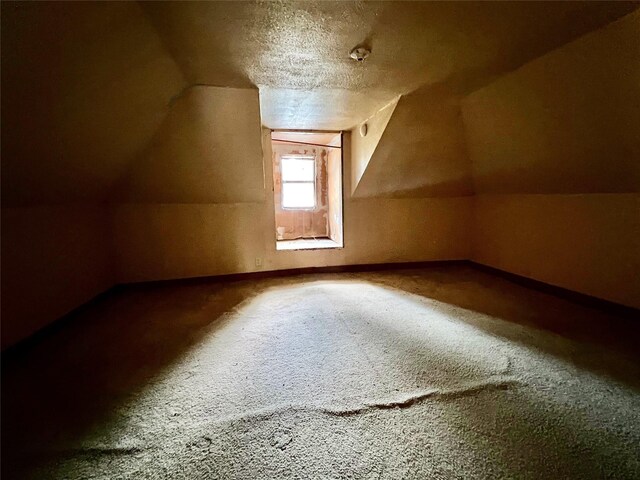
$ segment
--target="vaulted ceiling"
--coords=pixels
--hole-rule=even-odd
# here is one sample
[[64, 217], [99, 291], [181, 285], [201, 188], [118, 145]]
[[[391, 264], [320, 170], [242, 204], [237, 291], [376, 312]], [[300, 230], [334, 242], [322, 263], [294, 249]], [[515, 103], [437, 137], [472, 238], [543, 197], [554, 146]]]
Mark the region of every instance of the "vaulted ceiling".
[[[637, 3], [605, 2], [506, 3], [418, 2], [174, 2], [2, 3], [2, 205], [106, 201], [131, 182], [122, 181], [132, 170], [139, 177], [145, 170], [131, 164], [151, 165], [148, 155], [154, 152], [159, 133], [177, 117], [199, 111], [193, 99], [216, 103], [211, 95], [191, 90], [195, 86], [258, 88], [262, 123], [269, 128], [344, 130], [362, 122], [402, 95], [386, 138], [421, 120], [413, 114], [420, 111], [427, 123], [440, 111], [449, 119], [450, 98], [469, 93], [507, 71], [635, 9]], [[397, 189], [419, 164], [412, 157], [380, 186], [378, 178], [365, 176], [362, 189], [376, 192]], [[373, 53], [361, 64], [348, 58], [350, 49], [364, 43]], [[468, 179], [462, 175], [428, 187], [436, 190], [455, 184], [468, 188]], [[210, 126], [225, 120], [196, 113]], [[434, 92], [445, 92], [445, 106], [434, 103]], [[424, 142], [438, 131], [431, 130], [414, 137]]]

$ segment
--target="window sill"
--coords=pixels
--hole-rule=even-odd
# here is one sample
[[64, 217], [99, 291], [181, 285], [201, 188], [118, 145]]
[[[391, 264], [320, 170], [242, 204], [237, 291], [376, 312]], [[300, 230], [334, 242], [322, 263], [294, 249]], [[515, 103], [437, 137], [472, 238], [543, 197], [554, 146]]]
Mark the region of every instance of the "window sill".
[[307, 239], [285, 240], [280, 240], [276, 241], [276, 250], [279, 251], [304, 250], [327, 249], [343, 248], [343, 246], [336, 242], [328, 238], [320, 238], [318, 239]]

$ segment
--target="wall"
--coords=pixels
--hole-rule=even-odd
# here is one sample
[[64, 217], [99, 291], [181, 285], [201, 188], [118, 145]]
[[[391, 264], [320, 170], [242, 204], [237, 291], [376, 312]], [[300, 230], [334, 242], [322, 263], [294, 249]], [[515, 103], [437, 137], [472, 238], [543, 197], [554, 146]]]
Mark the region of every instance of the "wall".
[[12, 345], [112, 286], [115, 281], [111, 252], [109, 200], [112, 186], [151, 138], [168, 110], [171, 98], [185, 87], [185, 79], [139, 5], [133, 2], [17, 3], [2, 2], [2, 53], [2, 186], [2, 348]]
[[527, 64], [521, 68], [467, 97], [462, 105], [476, 191], [472, 260], [576, 291], [640, 308], [640, 216], [640, 12], [636, 12]]
[[[384, 197], [403, 198], [428, 197], [455, 197], [473, 194], [473, 189], [470, 160], [467, 154], [460, 105], [460, 98], [443, 88], [434, 87], [418, 90], [400, 98], [354, 192], [357, 197]], [[366, 147], [366, 143], [361, 141], [362, 145], [354, 144], [356, 148], [355, 156], [362, 156], [359, 150]]]
[[383, 135], [399, 101], [399, 96], [390, 103], [381, 109], [365, 121], [367, 127], [367, 131], [365, 136], [360, 135], [360, 126], [352, 130], [352, 152], [351, 177], [352, 193], [356, 189], [375, 151], [382, 136]]
[[[435, 199], [353, 199], [350, 194], [350, 179], [345, 177], [344, 230], [344, 249], [297, 251], [276, 251], [273, 231], [275, 219], [273, 197], [269, 194], [263, 202], [219, 204], [156, 204], [146, 203], [116, 205], [114, 213], [115, 250], [119, 282], [127, 282], [305, 267], [392, 262], [463, 259], [470, 255], [469, 228], [471, 221], [472, 201], [470, 197]], [[268, 192], [272, 190], [271, 141], [269, 131], [265, 130], [262, 135]], [[344, 170], [350, 171], [350, 136], [347, 132], [344, 136]], [[256, 266], [255, 258], [262, 259], [262, 266]]]
[[640, 307], [640, 284], [638, 277], [640, 270], [640, 194], [558, 195], [482, 195], [476, 198], [476, 212], [472, 258], [476, 261], [531, 278], [630, 306]]
[[333, 148], [329, 149], [328, 162], [328, 196], [329, 208], [328, 212], [329, 216], [329, 236], [333, 241], [342, 246], [343, 244], [343, 222], [342, 218], [343, 212], [342, 165], [342, 149]]
[[[324, 237], [329, 237], [329, 224], [328, 220], [329, 210], [328, 185], [328, 173], [327, 168], [329, 148], [313, 147], [307, 145], [272, 142], [273, 171], [275, 215], [275, 228], [284, 227], [283, 239], [290, 239]], [[281, 204], [282, 198], [282, 185], [280, 169], [280, 158], [285, 155], [296, 155], [294, 154], [315, 156], [316, 198], [316, 206], [312, 209], [298, 210], [284, 209]]]
[[26, 337], [112, 286], [115, 280], [111, 264], [110, 213], [107, 207], [66, 205], [62, 206], [12, 207], [2, 208], [2, 349]]

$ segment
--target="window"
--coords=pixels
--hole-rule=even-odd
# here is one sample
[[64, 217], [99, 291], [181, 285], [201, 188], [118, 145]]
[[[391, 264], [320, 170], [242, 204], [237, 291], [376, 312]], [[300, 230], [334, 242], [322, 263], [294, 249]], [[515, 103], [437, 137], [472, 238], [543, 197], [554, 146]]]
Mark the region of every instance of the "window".
[[273, 185], [274, 227], [276, 250], [330, 249], [343, 248], [342, 132], [282, 131], [271, 131], [271, 165], [265, 165], [265, 169], [269, 168], [273, 174]]
[[315, 157], [305, 156], [281, 156], [282, 198], [282, 208], [289, 209], [313, 209], [316, 205]]

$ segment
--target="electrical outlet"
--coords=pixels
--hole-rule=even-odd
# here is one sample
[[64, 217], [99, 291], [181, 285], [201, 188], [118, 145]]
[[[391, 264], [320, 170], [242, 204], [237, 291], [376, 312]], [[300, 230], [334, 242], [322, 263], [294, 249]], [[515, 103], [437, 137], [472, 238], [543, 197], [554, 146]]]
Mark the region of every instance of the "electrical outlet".
[[262, 265], [262, 258], [258, 257], [256, 257], [255, 260], [255, 266], [257, 267], [261, 267]]

